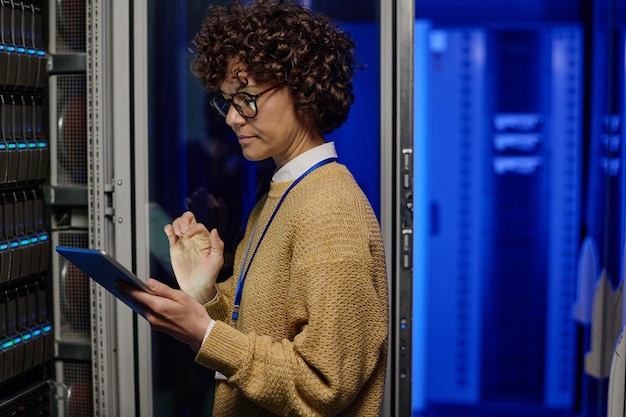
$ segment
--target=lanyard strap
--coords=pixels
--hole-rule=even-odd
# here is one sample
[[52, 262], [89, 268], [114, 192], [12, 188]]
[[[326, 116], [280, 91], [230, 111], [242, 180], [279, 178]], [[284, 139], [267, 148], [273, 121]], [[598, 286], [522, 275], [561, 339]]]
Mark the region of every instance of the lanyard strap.
[[[240, 306], [243, 288], [250, 266], [267, 231], [274, 218], [289, 192], [307, 175], [316, 169], [331, 162], [335, 162], [337, 158], [333, 157], [320, 161], [311, 167], [296, 179], [288, 188], [282, 196], [267, 223], [246, 266], [246, 263], [253, 239], [256, 233], [258, 222], [253, 231], [249, 241], [240, 272], [234, 301], [234, 308], [232, 314], [233, 325], [238, 318], [238, 311]], [[244, 265], [246, 267], [244, 273]]]

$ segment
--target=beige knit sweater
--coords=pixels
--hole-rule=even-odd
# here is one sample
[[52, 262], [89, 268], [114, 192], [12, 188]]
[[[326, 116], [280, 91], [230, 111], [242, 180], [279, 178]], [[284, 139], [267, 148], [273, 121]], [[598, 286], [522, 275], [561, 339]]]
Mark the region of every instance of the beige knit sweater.
[[259, 223], [250, 250], [251, 254], [267, 222], [290, 182], [272, 183], [267, 195], [251, 213], [246, 233], [235, 254], [234, 276], [218, 285], [219, 295], [215, 301], [206, 305], [207, 311], [217, 322], [195, 358], [197, 362], [228, 377], [227, 381], [217, 380], [213, 416], [256, 417], [273, 415], [294, 416], [379, 416], [384, 386], [388, 336], [388, 297], [383, 247], [379, 225], [369, 202], [347, 169], [342, 164], [330, 163], [312, 172], [291, 190], [274, 219], [257, 252], [245, 281], [239, 319], [233, 329], [230, 319], [239, 271], [255, 224]]

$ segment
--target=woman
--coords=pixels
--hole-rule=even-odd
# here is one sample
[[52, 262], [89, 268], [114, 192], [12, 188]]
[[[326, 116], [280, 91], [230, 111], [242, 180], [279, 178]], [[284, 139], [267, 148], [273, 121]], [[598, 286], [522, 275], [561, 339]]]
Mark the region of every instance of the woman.
[[215, 416], [375, 416], [380, 414], [384, 387], [388, 337], [388, 300], [383, 247], [379, 225], [369, 202], [345, 166], [339, 164], [333, 143], [326, 143], [324, 135], [343, 124], [353, 101], [352, 80], [354, 69], [353, 42], [328, 19], [289, 2], [260, 0], [244, 5], [236, 2], [227, 7], [211, 7], [195, 40], [199, 51], [191, 67], [209, 91], [216, 93], [211, 103], [235, 132], [245, 158], [256, 161], [272, 158], [277, 167], [268, 192], [257, 204], [249, 217], [245, 235], [236, 250], [233, 277], [216, 285], [216, 278], [223, 263], [224, 245], [215, 228], [210, 232], [188, 211], [164, 228], [169, 240], [173, 270], [182, 291], [175, 290], [151, 278], [147, 283], [154, 294], [127, 289], [140, 304], [153, 328], [178, 338], [197, 352], [196, 362], [216, 371]]

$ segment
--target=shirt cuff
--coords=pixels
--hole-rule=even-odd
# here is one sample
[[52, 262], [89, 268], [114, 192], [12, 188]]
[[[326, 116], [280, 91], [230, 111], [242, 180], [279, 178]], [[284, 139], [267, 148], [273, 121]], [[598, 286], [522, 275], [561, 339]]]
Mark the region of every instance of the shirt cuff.
[[202, 341], [202, 343], [203, 345], [209, 335], [214, 326], [216, 322], [214, 319], [211, 319], [211, 320], [208, 326]]
[[214, 303], [218, 301], [220, 297], [220, 292], [218, 287], [214, 283], [214, 286], [216, 290], [216, 292], [213, 298], [210, 300], [202, 304], [206, 305], [209, 305]]

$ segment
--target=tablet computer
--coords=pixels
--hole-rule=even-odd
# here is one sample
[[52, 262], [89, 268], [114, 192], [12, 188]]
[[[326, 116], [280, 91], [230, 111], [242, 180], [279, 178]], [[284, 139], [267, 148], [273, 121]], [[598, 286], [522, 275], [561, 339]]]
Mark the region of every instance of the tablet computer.
[[60, 246], [56, 246], [56, 251], [66, 259], [90, 277], [139, 314], [145, 317], [139, 307], [129, 298], [114, 285], [117, 280], [121, 280], [129, 284], [139, 288], [147, 292], [152, 293], [144, 282], [126, 268], [110, 255], [102, 250]]

